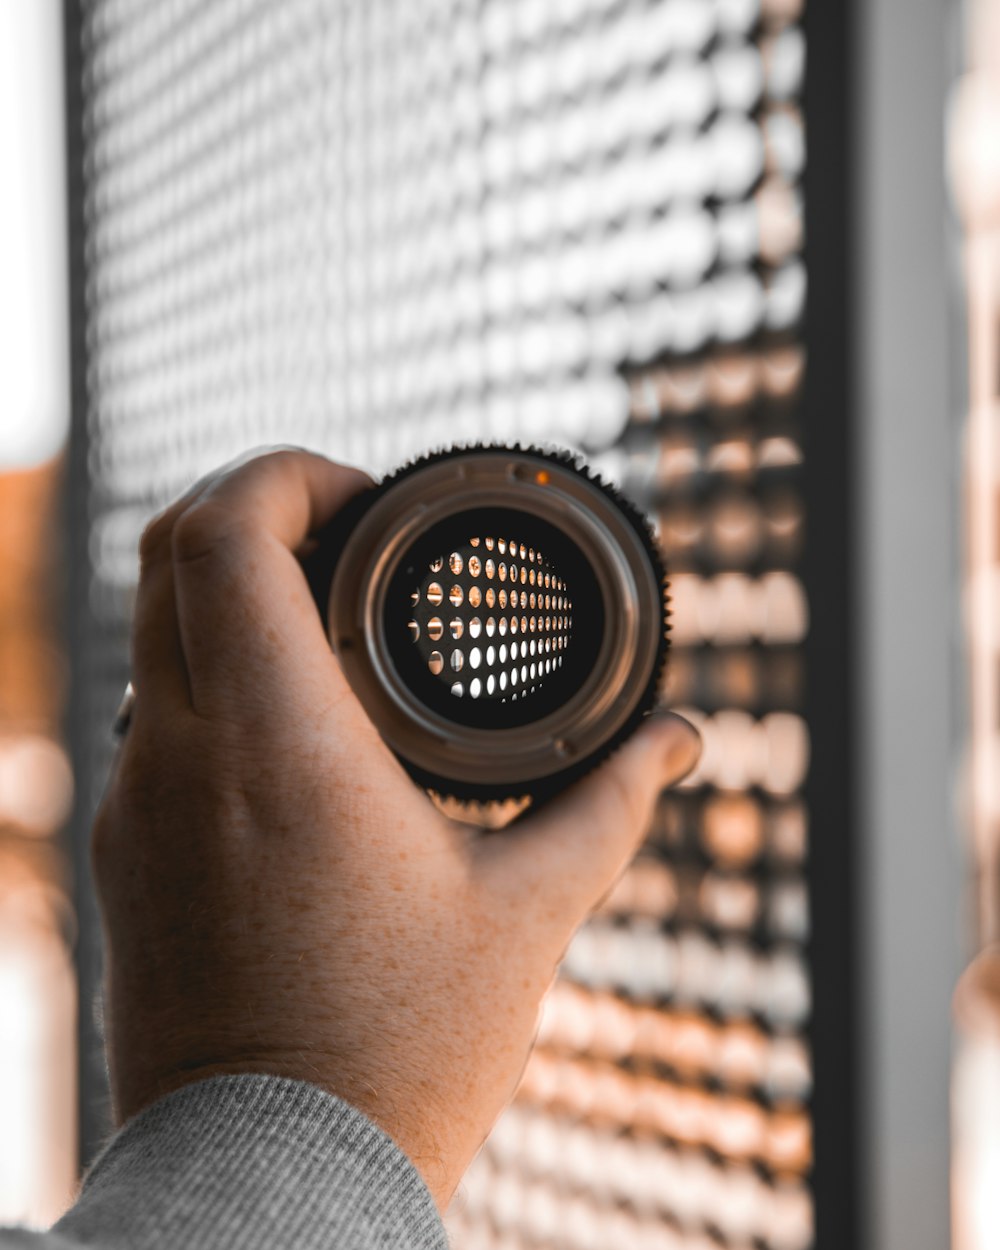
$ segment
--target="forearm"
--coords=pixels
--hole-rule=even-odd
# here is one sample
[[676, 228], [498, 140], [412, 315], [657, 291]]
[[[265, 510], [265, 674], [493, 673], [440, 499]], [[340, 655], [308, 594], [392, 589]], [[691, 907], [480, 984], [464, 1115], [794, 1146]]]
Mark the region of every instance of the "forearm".
[[38, 1250], [68, 1250], [77, 1247], [207, 1250], [335, 1246], [340, 1250], [446, 1250], [446, 1237], [431, 1195], [411, 1163], [384, 1133], [352, 1107], [312, 1085], [268, 1076], [231, 1076], [194, 1083], [162, 1099], [130, 1121], [110, 1142], [87, 1176], [79, 1199], [49, 1234], [0, 1233], [0, 1247], [34, 1247]]

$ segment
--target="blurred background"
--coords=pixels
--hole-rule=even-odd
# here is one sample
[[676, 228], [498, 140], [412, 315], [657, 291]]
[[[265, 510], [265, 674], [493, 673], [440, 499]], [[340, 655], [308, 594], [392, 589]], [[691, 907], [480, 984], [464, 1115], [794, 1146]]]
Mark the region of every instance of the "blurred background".
[[206, 470], [259, 444], [296, 442], [379, 473], [429, 448], [472, 439], [524, 440], [576, 449], [650, 513], [674, 576], [675, 641], [664, 699], [700, 724], [707, 749], [697, 773], [661, 801], [640, 858], [569, 950], [520, 1091], [468, 1175], [448, 1220], [455, 1250], [810, 1250], [983, 1250], [1000, 1245], [1000, 380], [1000, 0], [282, 0], [0, 0], [0, 1163], [0, 1221], [52, 1222], [110, 1128], [100, 1015], [100, 932], [86, 864], [89, 827], [112, 752], [109, 728], [124, 685], [139, 532], [152, 514]]

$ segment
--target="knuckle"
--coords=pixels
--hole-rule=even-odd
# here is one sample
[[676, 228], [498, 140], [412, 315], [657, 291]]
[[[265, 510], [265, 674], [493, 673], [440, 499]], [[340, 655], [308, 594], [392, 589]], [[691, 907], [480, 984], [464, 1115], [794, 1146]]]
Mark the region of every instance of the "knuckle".
[[172, 533], [172, 549], [174, 560], [178, 563], [192, 562], [203, 558], [219, 548], [234, 531], [236, 523], [229, 510], [214, 502], [206, 501], [195, 504], [176, 521]]
[[139, 542], [140, 567], [144, 569], [170, 555], [171, 543], [171, 525], [167, 513], [159, 513], [142, 531]]
[[299, 467], [310, 458], [310, 454], [302, 449], [290, 447], [280, 447], [265, 454], [262, 459], [271, 463], [277, 467], [284, 469]]
[[292, 447], [283, 447], [264, 451], [254, 455], [235, 470], [234, 477], [255, 477], [261, 474], [268, 476], [277, 475], [291, 475], [300, 471], [303, 465], [310, 457], [310, 453]]

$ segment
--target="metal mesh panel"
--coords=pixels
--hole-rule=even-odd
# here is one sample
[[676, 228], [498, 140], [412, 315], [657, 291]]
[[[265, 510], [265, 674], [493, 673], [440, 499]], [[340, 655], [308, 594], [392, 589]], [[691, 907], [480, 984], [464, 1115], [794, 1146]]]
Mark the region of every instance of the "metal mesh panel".
[[[88, 6], [82, 22], [89, 460], [85, 510], [91, 557], [89, 665], [81, 675], [84, 717], [102, 733], [126, 676], [125, 640], [142, 524], [203, 471], [260, 443], [299, 443], [380, 472], [415, 452], [466, 439], [524, 440], [579, 448], [655, 518], [674, 580], [676, 634], [668, 697], [702, 725], [706, 758], [680, 792], [664, 796], [642, 856], [570, 948], [519, 1095], [470, 1171], [449, 1223], [458, 1250], [555, 1246], [583, 1250], [726, 1246], [806, 1250], [812, 1235], [807, 866], [808, 814], [801, 796], [810, 747], [802, 711], [808, 610], [798, 570], [806, 512], [799, 479], [804, 267], [801, 259], [804, 43], [797, 0], [340, 0], [160, 0], [104, 0]], [[97, 785], [106, 759], [94, 750], [81, 764]]]

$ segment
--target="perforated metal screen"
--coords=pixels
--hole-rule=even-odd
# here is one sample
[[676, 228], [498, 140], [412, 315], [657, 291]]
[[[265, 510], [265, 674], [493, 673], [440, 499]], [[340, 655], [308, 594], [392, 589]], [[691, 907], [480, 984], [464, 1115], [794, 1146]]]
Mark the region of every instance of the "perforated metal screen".
[[[216, 463], [263, 443], [299, 443], [378, 472], [437, 445], [477, 438], [576, 447], [655, 518], [673, 577], [675, 639], [667, 698], [701, 725], [707, 750], [696, 776], [661, 801], [646, 847], [602, 910], [571, 945], [519, 1095], [470, 1172], [449, 1222], [457, 1250], [759, 1247], [806, 1250], [813, 1242], [808, 863], [810, 815], [802, 795], [811, 749], [804, 708], [809, 609], [799, 570], [807, 514], [800, 475], [803, 305], [804, 40], [797, 0], [164, 0], [94, 0], [81, 16], [87, 363], [86, 484], [78, 519], [90, 535], [82, 705], [97, 742], [127, 677], [125, 644], [141, 527], [155, 510]], [[80, 762], [96, 791], [107, 757], [96, 745]], [[101, 1097], [92, 1053], [83, 1101], [92, 1108]]]

